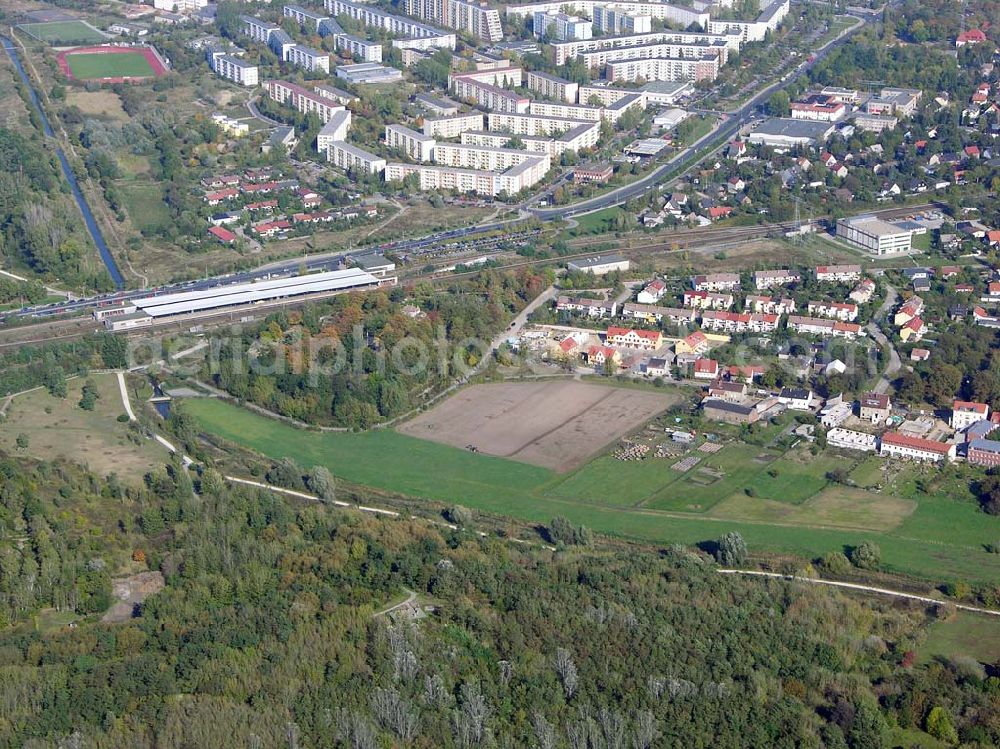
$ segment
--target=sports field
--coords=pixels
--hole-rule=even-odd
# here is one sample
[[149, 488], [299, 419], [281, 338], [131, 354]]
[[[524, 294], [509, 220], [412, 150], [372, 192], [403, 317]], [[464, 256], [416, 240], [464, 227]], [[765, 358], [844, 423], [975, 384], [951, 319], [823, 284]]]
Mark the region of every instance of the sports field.
[[71, 21], [59, 21], [23, 24], [17, 27], [21, 31], [38, 40], [54, 46], [66, 46], [101, 43], [107, 37], [88, 23], [78, 20]]
[[871, 540], [881, 547], [884, 567], [938, 581], [956, 579], [982, 583], [1000, 579], [1000, 557], [983, 550], [1000, 536], [1000, 520], [983, 515], [974, 503], [947, 491], [918, 496], [891, 496], [827, 484], [821, 471], [833, 454], [820, 453], [806, 489], [788, 491], [808, 469], [807, 457], [796, 452], [784, 453], [733, 442], [721, 452], [707, 456], [713, 475], [693, 481], [669, 467], [675, 460], [658, 458], [626, 463], [604, 455], [569, 473], [561, 474], [544, 468], [416, 438], [389, 429], [360, 434], [307, 432], [263, 417], [220, 399], [192, 399], [185, 404], [204, 430], [273, 458], [292, 457], [305, 467], [324, 465], [346, 482], [418, 498], [463, 505], [540, 524], [559, 514], [602, 533], [666, 544], [674, 542], [692, 544], [717, 538], [728, 530], [740, 530], [751, 547], [812, 558]]
[[66, 60], [70, 70], [75, 78], [82, 80], [110, 78], [124, 78], [153, 77], [155, 73], [152, 67], [144, 55], [140, 51], [116, 54], [86, 53], [78, 53], [66, 56]]

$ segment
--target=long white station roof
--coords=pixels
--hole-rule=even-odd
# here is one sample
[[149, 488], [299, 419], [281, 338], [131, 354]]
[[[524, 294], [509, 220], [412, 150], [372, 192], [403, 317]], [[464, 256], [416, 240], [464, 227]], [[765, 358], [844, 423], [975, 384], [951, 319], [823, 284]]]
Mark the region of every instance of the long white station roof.
[[376, 277], [358, 268], [344, 269], [288, 278], [236, 284], [205, 289], [172, 293], [133, 300], [131, 304], [153, 317], [158, 317], [223, 307], [240, 305], [284, 297], [374, 285], [380, 283]]

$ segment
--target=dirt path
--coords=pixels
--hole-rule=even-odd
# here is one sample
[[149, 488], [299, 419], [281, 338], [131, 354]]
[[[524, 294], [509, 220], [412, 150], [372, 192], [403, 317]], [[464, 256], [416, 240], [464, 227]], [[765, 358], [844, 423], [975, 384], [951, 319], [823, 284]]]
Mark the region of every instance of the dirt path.
[[901, 591], [859, 584], [782, 574], [759, 571], [732, 569], [719, 569], [720, 574], [729, 574], [782, 579], [872, 593], [930, 604], [952, 603], [958, 610], [1000, 617], [1000, 611], [969, 605], [951, 602]]

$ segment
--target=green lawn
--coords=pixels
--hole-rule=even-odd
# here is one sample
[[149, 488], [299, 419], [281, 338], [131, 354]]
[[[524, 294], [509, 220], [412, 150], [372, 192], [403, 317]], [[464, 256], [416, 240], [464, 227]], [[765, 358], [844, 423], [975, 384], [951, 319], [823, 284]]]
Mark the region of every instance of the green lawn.
[[1000, 661], [1000, 639], [997, 635], [999, 623], [994, 617], [963, 612], [959, 612], [951, 619], [944, 621], [936, 621], [927, 628], [925, 641], [918, 647], [918, 662], [928, 662], [936, 658], [950, 658], [954, 656], [967, 656], [972, 657], [983, 663], [994, 664]]
[[142, 232], [155, 232], [170, 223], [170, 214], [169, 209], [164, 200], [162, 189], [158, 184], [119, 182], [123, 202], [127, 212], [133, 224]]
[[87, 23], [77, 20], [72, 21], [64, 21], [22, 24], [17, 28], [25, 33], [39, 40], [54, 46], [64, 46], [93, 44], [105, 41], [106, 37]]
[[764, 467], [747, 485], [757, 496], [780, 502], [796, 504], [802, 503], [822, 490], [827, 484], [826, 474], [844, 463], [841, 458], [831, 454], [811, 455], [805, 450], [791, 452]]
[[130, 52], [115, 54], [85, 53], [68, 55], [65, 59], [74, 77], [80, 80], [97, 79], [109, 77], [153, 77], [155, 73], [145, 56], [138, 52]]
[[727, 497], [740, 493], [753, 484], [758, 474], [767, 469], [779, 456], [778, 452], [741, 444], [731, 444], [714, 454], [694, 453], [703, 456], [703, 460], [693, 469], [685, 473], [675, 482], [660, 492], [647, 503], [647, 508], [677, 511], [705, 511]]
[[621, 208], [614, 206], [580, 216], [576, 219], [578, 226], [570, 230], [570, 234], [575, 236], [591, 234], [600, 234], [610, 232], [614, 230], [614, 219], [623, 212]]
[[682, 458], [659, 458], [649, 457], [641, 461], [620, 461], [609, 455], [599, 457], [568, 476], [564, 480], [547, 490], [546, 496], [616, 506], [633, 506], [643, 501], [676, 479], [680, 474], [669, 467]]
[[[854, 519], [852, 528], [835, 527], [855, 506], [827, 492], [798, 506], [785, 504], [789, 518], [754, 517], [753, 507], [731, 518], [705, 514], [706, 507], [739, 493], [768, 465], [753, 461], [754, 456], [776, 452], [733, 444], [703, 462], [726, 466], [730, 473], [713, 486], [697, 486], [684, 475], [660, 491], [647, 507], [627, 507], [634, 498], [656, 484], [656, 458], [623, 469], [627, 480], [614, 480], [611, 462], [601, 458], [562, 480], [546, 469], [465, 451], [386, 431], [358, 434], [309, 432], [282, 424], [218, 399], [192, 399], [185, 404], [204, 429], [274, 458], [292, 457], [305, 467], [322, 464], [348, 482], [445, 503], [456, 503], [529, 522], [545, 523], [558, 514], [603, 533], [663, 544], [674, 543], [693, 544], [717, 538], [729, 530], [740, 530], [751, 548], [789, 553], [811, 558], [870, 539], [881, 547], [884, 568], [939, 581], [962, 579], [975, 583], [1000, 580], [1000, 555], [986, 553], [982, 546], [1000, 537], [1000, 519], [982, 515], [972, 503], [935, 496], [914, 497], [919, 507], [894, 530], [881, 530], [889, 517], [901, 518], [904, 506], [896, 500], [882, 508], [883, 495], [859, 492], [853, 500], [872, 502], [872, 520]], [[599, 496], [582, 497], [587, 477], [606, 484]], [[698, 513], [687, 508], [691, 504], [702, 505]], [[636, 488], [626, 485], [633, 479], [640, 483]], [[617, 497], [623, 506], [610, 505]]]

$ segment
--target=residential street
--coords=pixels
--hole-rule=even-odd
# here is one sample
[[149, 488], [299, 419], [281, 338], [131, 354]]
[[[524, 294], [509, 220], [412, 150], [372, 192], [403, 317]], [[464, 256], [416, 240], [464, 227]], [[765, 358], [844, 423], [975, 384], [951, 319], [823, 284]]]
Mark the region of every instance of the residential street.
[[898, 303], [899, 295], [897, 289], [890, 285], [886, 284], [887, 294], [885, 300], [878, 310], [873, 320], [868, 324], [867, 329], [871, 335], [881, 347], [889, 351], [889, 360], [887, 366], [874, 389], [875, 392], [884, 393], [889, 389], [890, 381], [901, 369], [901, 360], [897, 351], [891, 342], [880, 329], [877, 323], [887, 319], [888, 312]]

